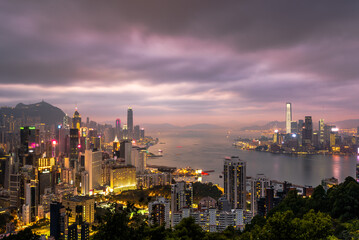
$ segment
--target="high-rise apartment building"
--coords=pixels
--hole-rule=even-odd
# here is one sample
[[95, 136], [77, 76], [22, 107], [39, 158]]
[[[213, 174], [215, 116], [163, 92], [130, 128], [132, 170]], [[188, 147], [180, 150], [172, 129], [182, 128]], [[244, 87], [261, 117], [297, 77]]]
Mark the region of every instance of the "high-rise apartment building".
[[169, 214], [170, 210], [170, 202], [169, 200], [162, 197], [161, 197], [156, 199], [156, 200], [149, 203], [148, 207], [149, 215], [148, 213], [149, 219], [149, 223], [154, 224], [163, 225], [167, 228], [171, 227], [170, 226], [170, 218]]
[[251, 182], [251, 210], [254, 216], [255, 215], [257, 214], [258, 207], [258, 203], [259, 199], [265, 197], [266, 195], [266, 187], [267, 189], [270, 185], [270, 181], [262, 174], [258, 174], [255, 179], [252, 179]]
[[246, 162], [241, 160], [236, 155], [231, 157], [225, 158], [224, 163], [224, 193], [231, 205], [232, 209], [246, 209]]
[[181, 181], [171, 186], [171, 206], [172, 226], [174, 226], [174, 223], [173, 218], [174, 214], [185, 209], [191, 210], [193, 203], [193, 192], [192, 183], [187, 183], [183, 181]]
[[286, 133], [289, 134], [291, 133], [291, 129], [292, 115], [292, 107], [291, 103], [287, 102], [286, 105]]

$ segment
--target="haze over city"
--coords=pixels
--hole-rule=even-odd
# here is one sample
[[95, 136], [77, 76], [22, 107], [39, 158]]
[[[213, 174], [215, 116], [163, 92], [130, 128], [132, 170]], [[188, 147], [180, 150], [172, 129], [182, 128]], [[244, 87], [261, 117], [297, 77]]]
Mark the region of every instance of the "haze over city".
[[20, 102], [27, 104], [44, 100], [72, 114], [76, 105], [82, 114], [100, 122], [111, 121], [120, 115], [125, 116], [127, 107], [134, 107], [138, 122], [155, 123], [169, 123], [183, 126], [189, 123], [209, 123], [223, 125], [233, 125], [284, 119], [284, 103], [288, 101], [293, 103], [294, 120], [310, 114], [315, 119], [323, 118], [330, 122], [359, 117], [357, 95], [359, 88], [357, 60], [358, 52], [358, 30], [359, 18], [357, 1], [347, 5], [336, 2], [318, 1], [309, 3], [280, 1], [270, 2], [226, 2], [208, 1], [204, 4], [198, 1], [150, 1], [109, 1], [104, 4], [99, 2], [90, 4], [86, 2], [42, 2], [37, 3], [2, 1], [0, 5], [0, 53], [0, 106], [14, 106]]

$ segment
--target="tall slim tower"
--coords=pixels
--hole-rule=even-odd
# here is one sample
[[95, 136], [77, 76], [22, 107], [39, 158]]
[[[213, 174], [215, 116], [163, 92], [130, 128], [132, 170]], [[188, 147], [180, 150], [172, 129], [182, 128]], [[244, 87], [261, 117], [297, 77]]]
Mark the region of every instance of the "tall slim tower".
[[324, 121], [324, 119], [320, 119], [319, 122], [319, 143], [321, 147], [324, 145], [324, 124], [325, 126]]
[[116, 119], [116, 135], [119, 139], [121, 136], [121, 121], [118, 117], [118, 119]]
[[289, 134], [291, 133], [291, 129], [292, 115], [292, 107], [291, 103], [287, 102], [286, 105], [286, 133]]
[[241, 160], [237, 156], [233, 156], [229, 158], [225, 158], [224, 163], [224, 192], [226, 197], [230, 203], [232, 209], [246, 209], [246, 162]]
[[127, 116], [127, 126], [129, 138], [132, 139], [133, 135], [133, 113], [132, 108], [129, 107], [128, 109]]

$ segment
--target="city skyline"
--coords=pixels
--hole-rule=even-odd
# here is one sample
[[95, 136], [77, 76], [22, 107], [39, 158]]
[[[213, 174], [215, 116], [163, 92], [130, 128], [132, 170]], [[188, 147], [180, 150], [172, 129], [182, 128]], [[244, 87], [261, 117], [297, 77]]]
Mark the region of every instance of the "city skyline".
[[3, 1], [0, 6], [0, 31], [2, 35], [0, 65], [0, 106], [13, 106], [20, 102], [27, 104], [44, 100], [63, 109], [66, 113], [72, 113], [75, 105], [82, 112], [99, 122], [109, 121], [125, 115], [123, 110], [130, 106], [134, 108], [139, 122], [158, 123], [169, 123], [182, 126], [194, 123], [209, 123], [223, 125], [245, 124], [283, 119], [283, 101], [295, 104], [293, 120], [309, 115], [329, 121], [359, 118], [358, 101], [353, 101], [359, 88], [358, 78], [359, 74], [356, 66], [358, 34], [355, 30], [359, 22], [358, 3], [346, 5], [330, 1], [323, 8], [321, 2], [309, 2], [291, 3], [284, 2], [264, 3], [231, 2], [227, 4], [212, 2], [204, 5], [187, 1], [163, 3], [139, 4], [128, 2], [111, 2], [104, 4], [83, 5], [75, 2], [53, 3], [18, 3]]

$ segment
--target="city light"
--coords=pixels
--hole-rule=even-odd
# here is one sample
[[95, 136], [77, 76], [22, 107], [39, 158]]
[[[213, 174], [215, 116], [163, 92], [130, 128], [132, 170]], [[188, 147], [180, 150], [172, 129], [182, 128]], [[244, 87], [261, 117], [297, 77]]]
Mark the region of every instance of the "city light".
[[57, 141], [56, 140], [52, 140], [52, 144], [55, 145], [57, 144]]

